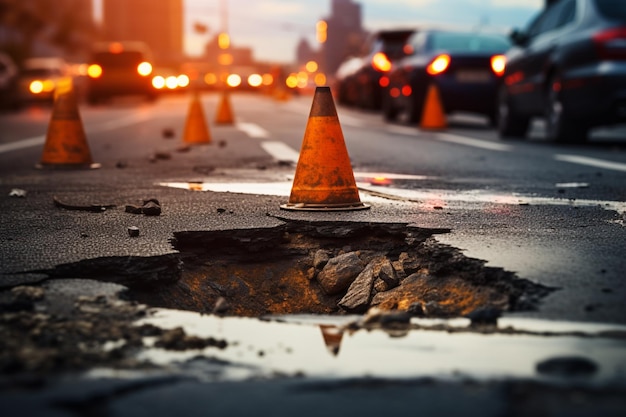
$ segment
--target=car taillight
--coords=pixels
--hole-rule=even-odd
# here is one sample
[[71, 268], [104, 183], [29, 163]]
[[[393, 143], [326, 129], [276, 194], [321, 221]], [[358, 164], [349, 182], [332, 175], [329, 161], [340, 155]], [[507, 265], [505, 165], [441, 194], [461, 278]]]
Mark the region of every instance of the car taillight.
[[142, 76], [147, 76], [151, 74], [152, 72], [152, 66], [150, 63], [146, 62], [141, 62], [137, 67], [137, 72]]
[[387, 56], [381, 52], [377, 52], [372, 58], [372, 67], [376, 70], [382, 72], [387, 72], [391, 70], [392, 65]]
[[492, 56], [490, 61], [493, 72], [498, 76], [502, 76], [504, 73], [506, 66], [506, 57], [503, 55], [496, 55]]
[[100, 65], [96, 64], [92, 64], [91, 66], [90, 64], [87, 70], [87, 74], [90, 78], [94, 78], [94, 79], [98, 78], [102, 75], [103, 71], [102, 67]]
[[445, 71], [448, 67], [450, 63], [450, 56], [446, 54], [436, 56], [427, 67], [426, 70], [428, 74], [433, 75], [437, 75]]
[[601, 59], [616, 60], [614, 59], [621, 60], [626, 59], [626, 27], [617, 27], [598, 32], [592, 37], [597, 49], [599, 55]]

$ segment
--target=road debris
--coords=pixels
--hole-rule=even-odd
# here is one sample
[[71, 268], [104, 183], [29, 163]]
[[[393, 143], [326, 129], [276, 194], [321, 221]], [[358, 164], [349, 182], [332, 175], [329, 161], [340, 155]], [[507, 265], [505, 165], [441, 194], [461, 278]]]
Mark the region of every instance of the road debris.
[[85, 205], [71, 204], [60, 201], [56, 196], [53, 198], [53, 202], [56, 207], [62, 208], [68, 210], [82, 211], [93, 212], [103, 212], [109, 209], [113, 209], [117, 206], [113, 204], [95, 204]]
[[9, 192], [9, 196], [12, 197], [22, 198], [26, 197], [27, 193], [27, 191], [22, 189], [14, 188]]

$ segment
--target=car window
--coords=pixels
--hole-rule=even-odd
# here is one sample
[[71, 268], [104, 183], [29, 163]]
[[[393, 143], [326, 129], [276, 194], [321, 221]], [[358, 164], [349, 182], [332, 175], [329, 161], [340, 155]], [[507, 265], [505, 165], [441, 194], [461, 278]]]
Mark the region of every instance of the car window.
[[140, 63], [144, 60], [143, 54], [139, 52], [135, 51], [125, 51], [120, 53], [113, 53], [105, 52], [95, 53], [93, 58], [94, 62], [106, 67], [134, 67]]
[[601, 15], [602, 15], [606, 18], [615, 20], [626, 21], [626, 2], [622, 0], [623, 1], [611, 0], [595, 0], [596, 5]]
[[420, 32], [411, 37], [407, 43], [407, 45], [410, 45], [410, 48], [405, 48], [405, 52], [411, 54], [417, 54], [421, 52], [425, 48], [426, 40], [426, 33]]
[[439, 32], [432, 34], [429, 44], [431, 50], [437, 51], [440, 50], [450, 52], [502, 52], [508, 49], [510, 45], [509, 41], [505, 37], [471, 33], [457, 33]]
[[567, 25], [575, 20], [577, 5], [577, 0], [568, 0], [564, 2], [563, 7], [560, 12], [559, 19], [557, 23], [557, 27], [561, 27]]
[[62, 75], [61, 69], [51, 68], [28, 68], [30, 69], [25, 69], [21, 72], [24, 76], [33, 77], [45, 77], [58, 76]]

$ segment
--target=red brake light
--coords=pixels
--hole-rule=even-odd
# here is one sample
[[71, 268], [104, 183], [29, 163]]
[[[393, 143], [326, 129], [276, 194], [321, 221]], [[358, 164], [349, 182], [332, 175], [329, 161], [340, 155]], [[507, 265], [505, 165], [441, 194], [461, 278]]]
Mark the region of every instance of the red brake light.
[[494, 73], [498, 76], [502, 76], [504, 73], [506, 66], [506, 57], [503, 55], [496, 55], [492, 56], [490, 61], [491, 63], [491, 67]]
[[443, 54], [438, 56], [427, 66], [426, 70], [428, 74], [433, 75], [437, 75], [445, 71], [448, 67], [450, 63], [450, 56], [446, 54]]
[[600, 58], [609, 60], [614, 59], [626, 59], [626, 27], [618, 27], [601, 31], [593, 35], [593, 40], [596, 46]]
[[372, 65], [375, 70], [382, 72], [386, 72], [390, 71], [391, 67], [391, 63], [385, 54], [381, 52], [377, 52], [372, 58]]

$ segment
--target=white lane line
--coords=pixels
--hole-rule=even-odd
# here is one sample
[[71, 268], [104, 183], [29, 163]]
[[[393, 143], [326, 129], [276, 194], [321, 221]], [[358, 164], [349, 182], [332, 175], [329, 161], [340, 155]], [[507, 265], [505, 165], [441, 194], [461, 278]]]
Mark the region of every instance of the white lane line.
[[257, 125], [253, 123], [246, 123], [240, 122], [236, 124], [236, 128], [241, 131], [245, 133], [249, 136], [255, 138], [268, 138], [269, 136], [268, 131]]
[[[127, 126], [145, 121], [152, 117], [148, 115], [132, 115], [96, 125], [88, 129], [86, 133], [87, 134], [99, 133]], [[0, 144], [0, 154], [36, 146], [40, 146], [44, 144], [46, 139], [46, 134], [34, 137], [4, 144]]]
[[452, 143], [484, 149], [504, 152], [513, 150], [512, 146], [494, 142], [477, 139], [456, 135], [439, 132], [435, 134], [438, 139], [444, 141]]
[[0, 144], [0, 154], [31, 147], [43, 145], [47, 136], [43, 135], [41, 136], [34, 137], [27, 139], [21, 140], [4, 144]]
[[406, 126], [398, 126], [392, 125], [386, 127], [386, 131], [393, 134], [397, 134], [411, 136], [416, 136], [419, 134], [419, 130], [415, 127], [413, 128]]
[[573, 163], [583, 165], [595, 167], [624, 172], [626, 172], [626, 164], [587, 157], [574, 155], [560, 154], [556, 154], [554, 157], [555, 160]]
[[284, 143], [279, 141], [261, 141], [261, 147], [275, 159], [281, 161], [289, 161], [297, 163], [299, 158], [299, 153]]

